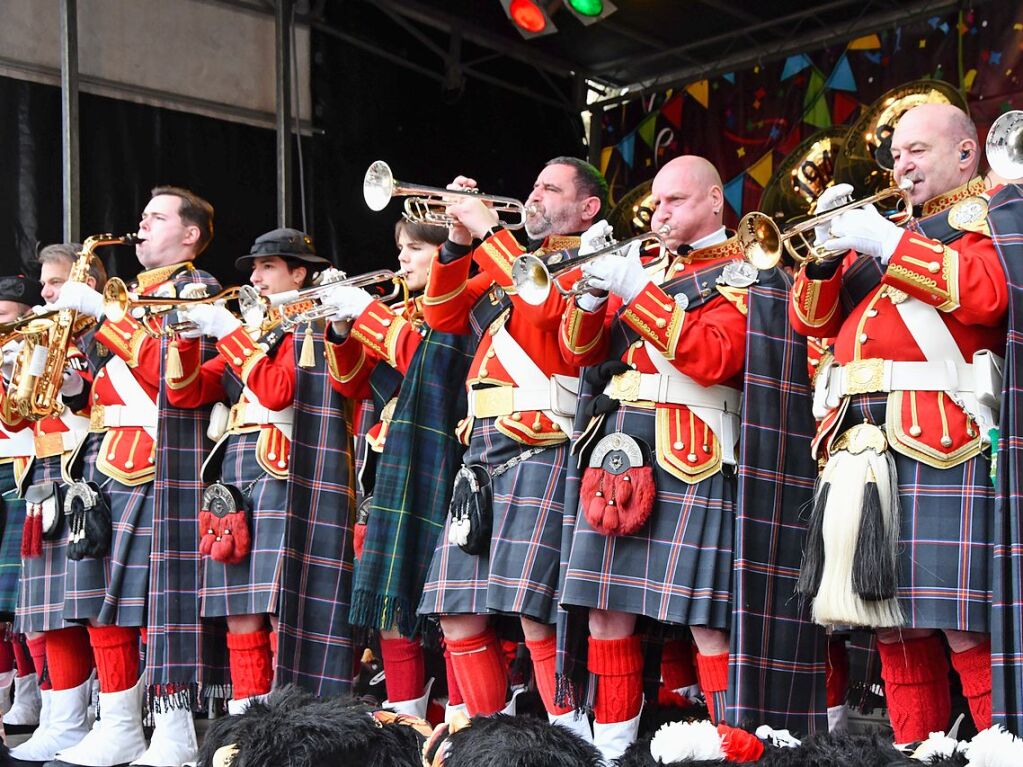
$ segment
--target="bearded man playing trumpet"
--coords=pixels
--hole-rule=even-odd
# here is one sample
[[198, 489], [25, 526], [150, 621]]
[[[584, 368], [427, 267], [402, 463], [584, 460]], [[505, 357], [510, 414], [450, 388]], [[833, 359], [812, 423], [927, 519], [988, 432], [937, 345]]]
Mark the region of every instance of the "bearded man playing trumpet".
[[[801, 591], [814, 599], [814, 618], [819, 624], [874, 627], [895, 742], [911, 743], [950, 726], [949, 658], [959, 677], [977, 729], [991, 725], [991, 607], [995, 493], [989, 478], [989, 449], [1002, 395], [1000, 360], [1006, 346], [1007, 279], [990, 234], [994, 229], [982, 180], [976, 177], [979, 157], [976, 129], [965, 113], [952, 105], [926, 104], [908, 110], [897, 123], [892, 140], [895, 182], [905, 184], [922, 217], [907, 230], [895, 226], [871, 206], [851, 210], [818, 227], [817, 243], [838, 256], [804, 265], [797, 276], [789, 310], [797, 331], [816, 336], [835, 336], [833, 360], [820, 366], [814, 403], [821, 420], [812, 448], [814, 457], [826, 463], [819, 486], [801, 578]], [[838, 185], [821, 196], [819, 212], [837, 205], [852, 189]]]
[[[439, 615], [454, 673], [470, 715], [488, 715], [514, 706], [508, 703], [508, 669], [492, 619], [501, 615], [519, 618], [532, 659], [537, 686], [550, 717], [591, 739], [588, 719], [555, 702], [555, 622], [564, 492], [571, 421], [575, 408], [578, 368], [562, 360], [557, 347], [557, 330], [566, 301], [556, 290], [538, 307], [525, 302], [513, 292], [512, 265], [525, 250], [484, 203], [466, 194], [446, 209], [455, 222], [431, 267], [423, 308], [427, 323], [436, 330], [473, 336], [479, 341], [466, 381], [469, 399], [468, 415], [458, 430], [467, 449], [453, 493], [452, 511], [433, 559], [419, 610], [422, 615]], [[580, 236], [598, 219], [606, 201], [607, 184], [597, 170], [579, 159], [560, 157], [549, 162], [540, 173], [526, 203], [525, 226], [533, 252], [554, 265], [573, 253], [580, 246]], [[476, 188], [475, 180], [459, 176], [451, 188]], [[485, 500], [473, 490], [481, 482], [493, 490]], [[474, 262], [481, 272], [469, 277]]]

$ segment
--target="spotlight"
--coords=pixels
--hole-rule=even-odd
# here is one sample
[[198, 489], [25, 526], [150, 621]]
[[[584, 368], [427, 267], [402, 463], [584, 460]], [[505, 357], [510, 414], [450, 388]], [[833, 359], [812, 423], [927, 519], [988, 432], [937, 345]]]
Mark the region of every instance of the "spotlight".
[[502, 7], [521, 35], [527, 39], [556, 32], [557, 28], [551, 20], [543, 3], [539, 0], [501, 0]]
[[600, 20], [613, 13], [617, 10], [613, 3], [608, 0], [566, 0], [566, 6], [583, 24], [588, 25]]

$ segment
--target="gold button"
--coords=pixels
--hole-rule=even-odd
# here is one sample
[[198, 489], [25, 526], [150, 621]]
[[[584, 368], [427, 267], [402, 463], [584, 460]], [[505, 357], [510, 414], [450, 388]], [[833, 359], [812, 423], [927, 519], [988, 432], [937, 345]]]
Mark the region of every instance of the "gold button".
[[495, 350], [492, 348], [485, 353], [485, 357], [489, 359], [489, 358], [493, 358], [496, 354]]
[[859, 343], [863, 343], [867, 342], [868, 338], [867, 334], [866, 333], [862, 333], [859, 337]]
[[242, 364], [242, 360], [237, 357], [233, 357], [232, 361], [234, 365], [240, 365]]
[[253, 350], [250, 348], [246, 348], [243, 352], [244, 356], [249, 357], [253, 354]]
[[909, 434], [914, 437], [918, 437], [922, 433], [922, 429], [917, 425], [912, 425], [909, 430]]
[[275, 460], [277, 456], [275, 452], [269, 452], [267, 455], [268, 459], [271, 461]]
[[928, 271], [933, 274], [938, 272], [940, 268], [940, 264], [937, 262], [930, 262], [928, 265]]
[[667, 303], [663, 305], [664, 310], [667, 311], [672, 312], [675, 307], [676, 306], [672, 303]]
[[866, 312], [867, 316], [872, 318], [878, 316], [879, 312], [875, 309], [871, 309]]
[[673, 449], [677, 450], [681, 451], [680, 450], [684, 449], [684, 443], [680, 441], [675, 441], [673, 444]]
[[384, 319], [381, 323], [384, 328], [388, 327], [392, 324], [392, 320], [388, 319]]
[[632, 344], [633, 349], [638, 349], [643, 347], [644, 343], [642, 340], [638, 340]]
[[667, 322], [664, 318], [657, 318], [656, 323], [655, 323], [658, 328], [663, 328], [666, 326]]
[[940, 441], [941, 445], [946, 448], [951, 447], [954, 441], [948, 436], [943, 436]]
[[707, 444], [702, 445], [702, 447], [703, 453], [708, 453], [710, 452], [709, 447]]
[[134, 465], [133, 461], [129, 460], [128, 459], [125, 463], [125, 468], [130, 469], [128, 470], [133, 469]]
[[479, 377], [480, 376], [486, 376], [488, 375], [488, 371], [486, 367], [481, 366], [478, 372]]
[[633, 362], [634, 363], [630, 363], [630, 367], [634, 370], [637, 369], [637, 364]]
[[697, 457], [695, 453], [689, 453], [687, 456], [687, 460], [691, 463], [695, 463], [697, 459]]
[[522, 415], [520, 412], [516, 412], [511, 415], [512, 420], [517, 421], [521, 421], [522, 419]]
[[97, 401], [100, 399], [99, 394], [95, 393], [93, 395], [93, 401]]
[[148, 463], [152, 464], [155, 463], [155, 455], [151, 454], [148, 458]]
[[110, 461], [114, 460], [115, 456], [116, 455], [112, 452], [108, 454], [107, 459], [109, 461]]
[[374, 334], [377, 340], [381, 342], [385, 339], [385, 335], [381, 333], [377, 333], [375, 334]]
[[556, 422], [552, 422], [552, 426], [551, 427], [553, 431], [560, 431], [561, 429], [560, 425]]
[[124, 340], [131, 340], [132, 336], [132, 333], [126, 331], [122, 333]]
[[278, 467], [282, 469], [286, 468], [287, 464], [285, 460], [281, 459], [278, 463]]

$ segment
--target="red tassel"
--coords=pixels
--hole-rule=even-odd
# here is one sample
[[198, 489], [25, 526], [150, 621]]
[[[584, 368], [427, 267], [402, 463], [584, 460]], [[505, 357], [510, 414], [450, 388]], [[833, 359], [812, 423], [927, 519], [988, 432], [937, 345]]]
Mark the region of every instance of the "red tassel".
[[656, 494], [652, 466], [633, 467], [618, 475], [612, 475], [600, 468], [592, 467], [585, 470], [580, 493], [584, 503], [584, 513], [591, 527], [605, 535], [629, 535], [642, 528], [652, 512]]
[[238, 564], [247, 557], [251, 549], [251, 536], [244, 512], [231, 512], [220, 518], [207, 510], [201, 510], [199, 517], [200, 528], [203, 534], [200, 543], [200, 552], [209, 556], [216, 561], [226, 564]]
[[755, 736], [739, 728], [731, 727], [722, 723], [717, 725], [718, 732], [722, 739], [722, 750], [727, 761], [740, 763], [757, 762], [764, 752], [764, 744]]
[[41, 509], [33, 504], [29, 504], [23, 527], [21, 555], [26, 558], [39, 558], [42, 554], [42, 530]]
[[357, 560], [361, 560], [364, 549], [368, 526], [365, 524], [356, 524], [353, 529], [354, 536], [353, 543], [355, 557]]
[[214, 527], [217, 519], [212, 513], [207, 510], [201, 510], [199, 514], [200, 541], [199, 546], [199, 550], [202, 555], [210, 556], [213, 544], [216, 540], [216, 531]]

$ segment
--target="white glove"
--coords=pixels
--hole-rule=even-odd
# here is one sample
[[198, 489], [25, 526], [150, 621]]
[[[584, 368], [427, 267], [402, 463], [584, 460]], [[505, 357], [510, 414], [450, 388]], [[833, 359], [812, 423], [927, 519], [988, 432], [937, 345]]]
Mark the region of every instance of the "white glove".
[[61, 396], [67, 398], [73, 397], [81, 393], [84, 387], [84, 380], [78, 372], [70, 369], [65, 369], [63, 376], [63, 382], [60, 391]]
[[600, 307], [606, 300], [606, 295], [596, 295], [587, 292], [577, 296], [576, 301], [577, 306], [584, 311], [591, 312]]
[[184, 312], [184, 318], [196, 325], [198, 330], [204, 335], [220, 339], [229, 334], [241, 326], [241, 322], [228, 310], [222, 306], [202, 304], [193, 307]]
[[101, 294], [84, 283], [76, 282], [67, 282], [62, 286], [59, 297], [53, 305], [54, 309], [71, 309], [99, 319], [103, 317], [103, 299]]
[[580, 238], [580, 245], [577, 253], [581, 256], [593, 253], [607, 246], [613, 242], [613, 228], [607, 221], [602, 219], [594, 224], [583, 233]]
[[365, 289], [342, 285], [334, 288], [326, 293], [321, 299], [323, 304], [334, 308], [334, 313], [330, 320], [334, 321], [344, 321], [353, 320], [360, 316], [361, 314], [374, 299]]
[[887, 265], [900, 241], [904, 231], [886, 218], [871, 205], [866, 205], [842, 214], [833, 220], [830, 225], [831, 239], [824, 241], [823, 246], [829, 250], [841, 252], [852, 250], [862, 254], [879, 258], [883, 264]]
[[[854, 188], [849, 184], [836, 184], [825, 189], [816, 201], [815, 216], [841, 206], [851, 201]], [[820, 245], [830, 237], [829, 233], [831, 222], [826, 222], [814, 227], [815, 237], [815, 245]]]
[[12, 340], [4, 344], [0, 351], [2, 354], [2, 361], [0, 361], [0, 375], [9, 382], [11, 380], [15, 363], [21, 347], [22, 342], [17, 340]]
[[641, 243], [637, 241], [630, 245], [625, 255], [610, 254], [582, 266], [583, 275], [587, 278], [591, 287], [595, 289], [610, 291], [620, 296], [625, 303], [631, 303], [651, 280], [640, 261]]

